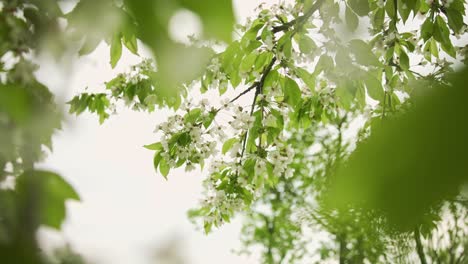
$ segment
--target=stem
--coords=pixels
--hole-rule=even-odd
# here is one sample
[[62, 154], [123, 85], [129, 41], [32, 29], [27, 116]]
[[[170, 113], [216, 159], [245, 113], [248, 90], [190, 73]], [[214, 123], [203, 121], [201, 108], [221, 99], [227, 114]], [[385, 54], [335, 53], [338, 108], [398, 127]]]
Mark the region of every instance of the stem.
[[267, 258], [267, 263], [272, 264], [274, 263], [273, 253], [272, 248], [273, 250], [273, 235], [275, 227], [274, 226], [274, 220], [271, 222], [269, 218], [266, 216], [264, 216], [266, 227], [268, 231], [268, 239]]
[[427, 264], [427, 261], [424, 252], [420, 236], [420, 232], [418, 227], [417, 226], [414, 230], [414, 237], [416, 244], [416, 248], [418, 256], [420, 260], [421, 264]]
[[[325, 1], [326, 0], [317, 0], [305, 14], [289, 22], [277, 27], [274, 27], [272, 31], [275, 33], [282, 31], [289, 30], [290, 26], [297, 25], [294, 31], [295, 33], [300, 28]], [[252, 116], [254, 111], [257, 98], [259, 94], [263, 92], [263, 85], [266, 78], [268, 74], [272, 69], [274, 65], [277, 60], [277, 56], [274, 56], [269, 64], [265, 69], [262, 75], [260, 82], [256, 83], [247, 89], [231, 101], [231, 102], [236, 100], [243, 95], [247, 93], [256, 87], [256, 92], [253, 100], [250, 115]], [[248, 131], [244, 134], [243, 143], [239, 163], [242, 163], [242, 159], [245, 152], [247, 139], [248, 135]], [[291, 37], [295, 34], [292, 34], [291, 36]]]
[[297, 25], [302, 26], [305, 22], [308, 18], [309, 19], [312, 14], [322, 5], [325, 0], [317, 0], [311, 7], [311, 8], [304, 13], [304, 15], [297, 17], [297, 18], [290, 21], [279, 26], [273, 27], [272, 32], [276, 33], [289, 30], [289, 28], [295, 25]]
[[340, 234], [338, 238], [339, 240], [339, 264], [345, 264], [346, 262], [346, 253], [347, 249], [346, 248], [346, 241], [344, 235]]

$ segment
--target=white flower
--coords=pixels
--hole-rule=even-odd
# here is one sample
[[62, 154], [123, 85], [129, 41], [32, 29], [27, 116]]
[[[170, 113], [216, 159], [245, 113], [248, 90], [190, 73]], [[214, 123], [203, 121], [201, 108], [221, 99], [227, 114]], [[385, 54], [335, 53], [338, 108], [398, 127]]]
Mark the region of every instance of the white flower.
[[277, 119], [276, 118], [274, 115], [270, 114], [271, 115], [267, 115], [267, 116], [264, 120], [264, 124], [265, 126], [269, 126], [274, 127], [276, 124]]
[[274, 47], [274, 45], [273, 41], [272, 36], [267, 36], [265, 40], [264, 41], [265, 47], [266, 45], [267, 50], [272, 51]]
[[230, 108], [232, 105], [232, 104], [229, 98], [226, 98], [222, 99], [221, 103], [221, 107], [225, 108], [226, 109]]
[[209, 102], [208, 99], [205, 98], [201, 100], [200, 104], [203, 108], [207, 108], [205, 107], [209, 106]]
[[218, 58], [214, 58], [211, 62], [211, 64], [206, 68], [212, 72], [216, 72], [215, 73], [219, 72], [219, 71], [221, 67], [221, 65]]
[[197, 168], [192, 164], [194, 163], [189, 162], [186, 164], [185, 171], [188, 172], [195, 170]]
[[290, 168], [286, 170], [285, 173], [285, 178], [288, 179], [292, 178], [294, 175], [294, 171], [295, 173], [294, 169], [290, 169]]
[[241, 147], [241, 144], [238, 142], [236, 143], [231, 147], [230, 152], [230, 156], [233, 158], [237, 157], [238, 154]]
[[257, 159], [255, 166], [255, 173], [258, 175], [263, 174], [266, 170], [266, 164], [264, 160], [262, 159]]

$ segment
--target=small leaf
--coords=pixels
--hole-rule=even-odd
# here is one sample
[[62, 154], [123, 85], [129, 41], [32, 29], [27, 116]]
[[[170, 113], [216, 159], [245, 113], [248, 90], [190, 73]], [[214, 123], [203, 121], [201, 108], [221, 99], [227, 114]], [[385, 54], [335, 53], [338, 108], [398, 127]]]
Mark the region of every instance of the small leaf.
[[160, 151], [156, 151], [154, 156], [153, 161], [154, 168], [157, 172], [157, 169], [162, 158], [161, 153]]
[[227, 140], [226, 140], [223, 145], [222, 148], [222, 154], [224, 154], [228, 152], [238, 140], [237, 138], [232, 138]]
[[168, 173], [169, 175], [170, 168], [169, 164], [167, 162], [164, 158], [161, 158], [159, 164], [159, 168], [160, 172], [163, 176], [166, 180], [167, 178]]
[[195, 123], [200, 116], [201, 116], [202, 112], [203, 111], [199, 108], [193, 108], [195, 109], [191, 109], [184, 117], [184, 122], [187, 123]]
[[205, 222], [204, 224], [204, 228], [205, 234], [209, 234], [211, 230], [212, 226], [212, 223], [210, 222]]
[[151, 150], [162, 150], [163, 148], [161, 142], [157, 142], [147, 145], [145, 145], [144, 148]]
[[110, 51], [110, 56], [112, 69], [113, 67], [114, 69], [120, 59], [122, 54], [122, 47], [121, 38], [120, 34], [115, 34], [112, 40]]

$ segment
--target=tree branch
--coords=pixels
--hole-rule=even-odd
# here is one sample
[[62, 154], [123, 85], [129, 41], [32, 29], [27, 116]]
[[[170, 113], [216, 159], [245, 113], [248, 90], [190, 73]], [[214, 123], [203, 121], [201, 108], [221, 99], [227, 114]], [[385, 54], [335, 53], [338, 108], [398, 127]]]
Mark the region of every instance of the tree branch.
[[309, 19], [316, 10], [318, 10], [325, 0], [317, 0], [311, 7], [311, 8], [304, 13], [304, 15], [297, 17], [297, 18], [290, 21], [279, 26], [277, 26], [273, 27], [272, 31], [274, 34], [282, 31], [286, 31], [290, 28], [295, 25], [300, 25], [302, 26], [305, 22], [305, 21]]

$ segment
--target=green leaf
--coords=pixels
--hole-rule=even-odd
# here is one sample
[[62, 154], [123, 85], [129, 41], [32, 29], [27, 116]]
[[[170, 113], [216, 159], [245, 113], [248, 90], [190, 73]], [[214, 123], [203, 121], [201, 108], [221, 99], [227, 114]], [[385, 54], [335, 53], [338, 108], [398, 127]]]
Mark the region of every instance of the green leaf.
[[78, 53], [80, 57], [81, 56], [87, 55], [94, 51], [101, 42], [101, 39], [99, 38], [94, 38], [90, 36], [87, 36], [83, 45], [79, 51]]
[[432, 37], [434, 28], [434, 25], [430, 18], [427, 18], [424, 22], [421, 27], [421, 37], [422, 37], [424, 41], [426, 41]]
[[441, 46], [444, 51], [449, 55], [454, 58], [456, 58], [456, 51], [454, 47], [451, 42], [446, 42], [448, 43], [442, 43], [442, 45]]
[[192, 124], [196, 122], [201, 115], [202, 114], [202, 110], [199, 108], [193, 108], [195, 109], [191, 109], [184, 117], [184, 122], [187, 123], [192, 123]]
[[436, 19], [434, 26], [433, 36], [435, 40], [442, 44], [450, 42], [449, 36], [450, 34], [449, 30], [445, 22], [441, 16], [437, 16]]
[[322, 55], [317, 63], [317, 64], [314, 71], [314, 75], [316, 75], [316, 76], [322, 72], [322, 71], [326, 71], [326, 72], [334, 68], [334, 62], [332, 58], [330, 56], [326, 55]]
[[222, 154], [224, 154], [228, 152], [238, 140], [237, 138], [232, 138], [227, 140], [226, 140], [223, 145], [222, 148]]
[[468, 145], [468, 116], [463, 114], [468, 111], [466, 84], [468, 80], [468, 70], [466, 69], [447, 79], [448, 85], [436, 85], [429, 90], [422, 84], [417, 88], [424, 92], [412, 99], [411, 108], [396, 116], [373, 124], [371, 135], [364, 141], [358, 144], [346, 163], [341, 163], [334, 175], [334, 179], [330, 189], [330, 208], [349, 208], [354, 205], [370, 210], [375, 210], [383, 213], [391, 225], [402, 231], [412, 230], [415, 225], [419, 224], [424, 216], [445, 201], [455, 199], [468, 179], [467, 153]]
[[372, 23], [375, 29], [376, 28], [377, 30], [381, 30], [383, 27], [385, 16], [385, 10], [382, 8], [380, 8], [376, 10], [374, 15], [373, 18]]
[[[202, 22], [204, 31], [208, 38], [215, 38], [226, 42], [230, 42], [232, 38], [232, 33], [234, 29], [235, 17], [234, 18], [233, 4], [231, 0], [206, 0], [202, 1], [196, 0], [179, 0], [182, 7], [186, 8], [198, 14]], [[164, 14], [158, 14], [163, 17], [164, 17]]]
[[208, 115], [203, 122], [203, 126], [206, 128], [207, 128], [211, 125], [213, 121], [216, 116], [216, 112], [210, 111]]
[[291, 56], [292, 48], [292, 44], [291, 40], [292, 32], [288, 31], [290, 32], [285, 33], [278, 41], [278, 50], [282, 51], [285, 55], [286, 57], [290, 57]]
[[270, 63], [273, 56], [271, 52], [263, 52], [258, 55], [254, 66], [255, 71], [262, 71], [264, 67], [265, 67]]
[[359, 23], [359, 19], [357, 15], [348, 7], [346, 7], [345, 14], [346, 24], [349, 30], [354, 32], [358, 27]]
[[410, 66], [410, 63], [409, 58], [405, 51], [401, 50], [400, 53], [400, 58], [399, 56], [400, 63], [400, 67], [404, 70], [409, 70]]
[[381, 66], [381, 63], [372, 51], [370, 46], [365, 42], [361, 40], [357, 39], [356, 39], [349, 41], [349, 46], [351, 50], [351, 51], [355, 56], [357, 62], [362, 65], [367, 66], [371, 65], [374, 66]]
[[297, 74], [308, 87], [311, 91], [314, 91], [315, 89], [315, 75], [314, 75], [310, 73], [306, 70], [302, 68], [297, 68], [295, 69]]
[[432, 38], [431, 37], [430, 44], [430, 52], [434, 57], [438, 58], [439, 56], [439, 50], [437, 44], [437, 42]]
[[161, 142], [156, 142], [148, 145], [144, 145], [144, 148], [151, 150], [162, 150], [163, 148]]
[[450, 39], [450, 32], [445, 22], [441, 16], [437, 16], [436, 18], [436, 22], [434, 26], [434, 33], [433, 35], [434, 39], [441, 43], [441, 46], [444, 51], [451, 56], [455, 58], [456, 57], [456, 53], [455, 48], [454, 48]]
[[57, 229], [60, 229], [62, 223], [65, 219], [66, 215], [66, 209], [65, 204], [66, 200], [70, 199], [79, 201], [80, 200], [79, 196], [72, 186], [59, 175], [49, 171], [37, 170], [39, 171], [30, 171], [25, 173], [18, 177], [17, 182], [17, 192], [23, 197], [27, 197], [31, 198], [33, 193], [35, 194], [35, 199], [38, 199], [37, 204], [39, 215], [39, 219], [41, 224]]
[[164, 158], [161, 158], [159, 164], [159, 170], [161, 174], [162, 174], [165, 179], [167, 179], [167, 175], [169, 174], [170, 168], [169, 164], [167, 162]]
[[384, 91], [383, 87], [381, 83], [378, 79], [371, 75], [369, 75], [365, 81], [366, 89], [367, 87], [367, 92], [371, 98], [378, 101], [383, 102], [384, 98]]
[[122, 54], [122, 45], [121, 38], [120, 34], [115, 34], [112, 39], [110, 51], [110, 61], [112, 68], [116, 68], [115, 67], [120, 59]]
[[205, 234], [209, 234], [212, 228], [212, 224], [213, 226], [212, 222], [205, 222], [204, 224], [204, 228]]
[[153, 165], [155, 170], [157, 171], [157, 169], [162, 158], [161, 153], [161, 151], [156, 151], [153, 158]]
[[388, 15], [391, 19], [395, 18], [396, 15], [395, 10], [394, 0], [388, 0], [386, 1], [385, 2], [385, 9]]
[[450, 8], [449, 7], [446, 11], [446, 16], [448, 20], [448, 24], [451, 29], [456, 33], [460, 33], [460, 31], [462, 28], [464, 24], [463, 19], [463, 15], [460, 11]]
[[298, 107], [300, 107], [301, 97], [302, 94], [300, 89], [297, 83], [292, 79], [288, 77], [286, 77], [284, 82], [283, 91], [285, 97], [285, 101], [291, 106], [295, 109]]
[[[403, 21], [403, 24], [406, 23], [407, 20], [411, 12], [411, 8], [408, 6], [407, 2], [411, 2], [410, 1], [404, 0], [398, 0], [397, 5], [398, 3], [398, 11]], [[392, 1], [394, 0], [390, 0], [388, 1]]]
[[265, 79], [264, 84], [263, 83], [264, 88], [268, 89], [272, 87], [273, 85], [273, 84], [277, 83], [279, 79], [279, 75], [277, 71], [275, 70], [271, 70], [267, 75]]
[[257, 59], [258, 55], [256, 51], [253, 51], [245, 57], [242, 61], [240, 65], [240, 71], [243, 72], [250, 72], [255, 63], [255, 62]]
[[349, 0], [348, 3], [348, 4], [356, 14], [362, 17], [362, 16], [366, 16], [370, 12], [369, 1], [367, 0]]
[[298, 42], [299, 48], [300, 51], [305, 54], [308, 54], [315, 50], [317, 47], [315, 43], [310, 37], [305, 35], [301, 35]]
[[346, 110], [350, 110], [354, 97], [356, 90], [356, 88], [351, 82], [347, 81], [339, 84], [337, 87], [335, 91], [339, 99], [338, 103]]
[[135, 35], [130, 35], [132, 36], [128, 37], [124, 35], [122, 40], [123, 40], [124, 45], [126, 46], [129, 51], [136, 55], [138, 55], [138, 46], [137, 39]]

